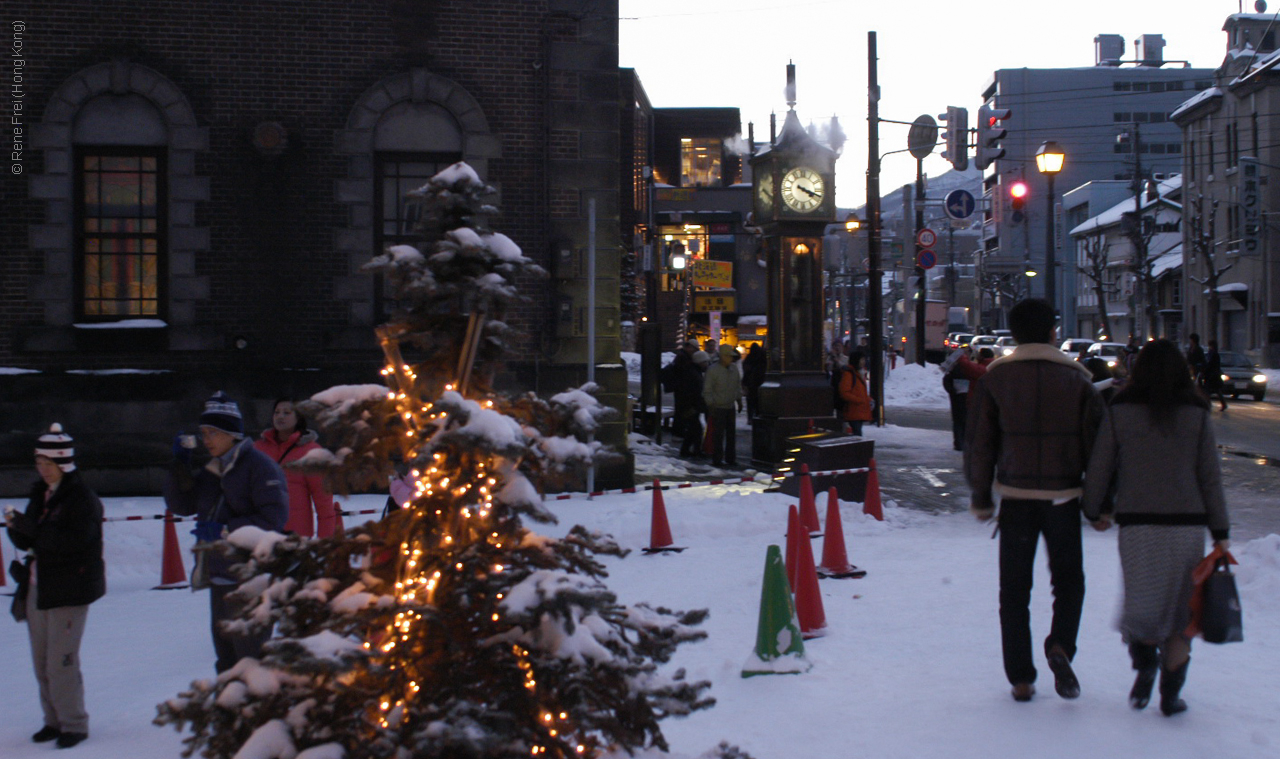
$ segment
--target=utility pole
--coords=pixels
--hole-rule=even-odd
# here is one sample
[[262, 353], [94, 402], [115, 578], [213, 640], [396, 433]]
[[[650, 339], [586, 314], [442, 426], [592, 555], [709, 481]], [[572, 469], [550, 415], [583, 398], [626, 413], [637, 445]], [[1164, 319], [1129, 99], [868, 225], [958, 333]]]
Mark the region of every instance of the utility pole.
[[919, 235], [924, 226], [924, 205], [926, 200], [922, 158], [917, 158], [917, 173], [915, 185], [914, 232], [916, 258], [914, 273], [918, 279], [919, 287], [915, 311], [915, 362], [922, 368], [925, 364], [925, 330], [927, 287], [926, 270], [919, 264], [919, 256], [922, 248], [919, 242]]
[[868, 31], [868, 160], [867, 183], [868, 265], [868, 309], [871, 392], [875, 405], [875, 424], [883, 427], [884, 419], [883, 332], [880, 194], [880, 167], [878, 130], [879, 120], [878, 104], [880, 95], [877, 70], [877, 39], [875, 31]]
[[1146, 297], [1145, 278], [1147, 253], [1142, 221], [1142, 199], [1144, 183], [1140, 154], [1141, 141], [1139, 124], [1135, 122], [1132, 126], [1132, 145], [1134, 156], [1134, 171], [1133, 186], [1135, 204], [1134, 221], [1131, 238], [1134, 251], [1134, 298], [1133, 317], [1134, 333], [1144, 343], [1147, 336], [1146, 321]]

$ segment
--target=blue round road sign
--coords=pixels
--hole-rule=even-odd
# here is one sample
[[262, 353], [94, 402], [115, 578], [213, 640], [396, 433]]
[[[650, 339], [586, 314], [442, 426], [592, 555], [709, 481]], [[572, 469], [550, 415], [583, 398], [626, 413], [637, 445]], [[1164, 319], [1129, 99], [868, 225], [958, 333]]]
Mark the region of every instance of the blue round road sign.
[[976, 208], [976, 202], [974, 197], [969, 191], [958, 189], [947, 194], [944, 200], [944, 209], [948, 217], [959, 220], [969, 218]]
[[931, 249], [924, 249], [918, 254], [917, 261], [918, 266], [923, 269], [931, 269], [937, 264], [937, 254]]

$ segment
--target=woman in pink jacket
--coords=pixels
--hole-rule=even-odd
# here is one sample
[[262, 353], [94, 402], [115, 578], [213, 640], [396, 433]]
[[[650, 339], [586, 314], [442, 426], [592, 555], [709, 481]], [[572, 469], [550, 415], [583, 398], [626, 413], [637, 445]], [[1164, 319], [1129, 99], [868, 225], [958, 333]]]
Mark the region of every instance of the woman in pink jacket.
[[298, 460], [311, 451], [319, 449], [315, 433], [307, 429], [305, 419], [297, 413], [291, 400], [281, 399], [274, 403], [272, 418], [272, 428], [265, 431], [255, 443], [256, 448], [277, 462], [285, 470], [289, 496], [289, 517], [284, 529], [304, 536], [326, 538], [343, 531], [341, 517], [321, 475], [309, 474], [287, 467], [287, 463]]

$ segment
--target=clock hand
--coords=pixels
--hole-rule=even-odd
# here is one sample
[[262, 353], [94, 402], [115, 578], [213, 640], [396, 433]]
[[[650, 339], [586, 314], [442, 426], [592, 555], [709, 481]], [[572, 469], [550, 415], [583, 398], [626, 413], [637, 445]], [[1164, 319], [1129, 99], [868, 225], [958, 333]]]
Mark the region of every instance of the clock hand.
[[797, 188], [812, 197], [819, 197], [816, 193], [806, 187], [802, 185], [797, 184]]

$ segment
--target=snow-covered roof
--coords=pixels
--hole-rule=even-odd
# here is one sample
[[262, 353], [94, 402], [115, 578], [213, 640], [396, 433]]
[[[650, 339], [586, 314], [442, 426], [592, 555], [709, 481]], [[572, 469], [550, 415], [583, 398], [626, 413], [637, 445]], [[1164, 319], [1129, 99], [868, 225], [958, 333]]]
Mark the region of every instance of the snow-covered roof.
[[[1070, 230], [1069, 235], [1086, 234], [1107, 227], [1119, 224], [1125, 213], [1134, 211], [1134, 202], [1131, 197], [1095, 216], [1088, 219], [1076, 227]], [[1143, 211], [1158, 203], [1162, 203], [1176, 209], [1181, 209], [1181, 205], [1166, 198], [1170, 194], [1182, 187], [1182, 178], [1180, 174], [1158, 182], [1157, 187], [1158, 198], [1148, 200], [1144, 192], [1141, 207]]]
[[1217, 292], [1246, 292], [1250, 289], [1247, 283], [1229, 283], [1221, 285], [1217, 288]]
[[1256, 57], [1249, 64], [1247, 70], [1233, 80], [1230, 85], [1234, 85], [1246, 80], [1252, 76], [1275, 67], [1280, 58], [1280, 49], [1275, 50], [1261, 56], [1257, 56], [1255, 50], [1249, 48], [1248, 50], [1240, 51], [1241, 55], [1246, 54]]
[[1215, 86], [1201, 91], [1180, 105], [1170, 113], [1169, 119], [1174, 120], [1181, 114], [1212, 98], [1221, 97], [1223, 93], [1221, 89]]
[[1183, 252], [1182, 245], [1179, 243], [1169, 250], [1155, 259], [1151, 266], [1151, 276], [1157, 278], [1182, 266], [1183, 260]]

